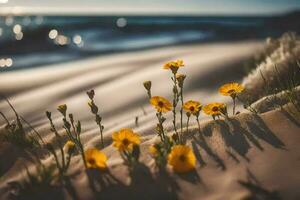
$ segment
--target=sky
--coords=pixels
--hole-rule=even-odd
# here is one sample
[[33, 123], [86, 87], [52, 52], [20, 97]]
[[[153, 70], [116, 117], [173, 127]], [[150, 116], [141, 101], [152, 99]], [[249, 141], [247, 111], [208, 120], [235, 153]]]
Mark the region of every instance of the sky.
[[39, 14], [96, 14], [100, 15], [115, 14], [142, 14], [146, 15], [149, 14], [159, 14], [200, 15], [265, 15], [283, 13], [293, 10], [300, 10], [300, 0], [0, 0], [0, 14], [22, 14], [26, 13]]

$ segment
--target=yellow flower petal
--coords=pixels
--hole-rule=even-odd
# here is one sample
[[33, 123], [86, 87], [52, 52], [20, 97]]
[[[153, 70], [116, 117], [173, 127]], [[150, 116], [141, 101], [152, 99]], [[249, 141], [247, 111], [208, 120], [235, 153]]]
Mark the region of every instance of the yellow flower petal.
[[113, 146], [117, 148], [120, 151], [127, 151], [131, 152], [133, 148], [133, 145], [137, 145], [141, 143], [140, 138], [138, 134], [134, 133], [132, 129], [127, 128], [123, 128], [118, 132], [113, 133], [112, 137], [113, 141]]
[[244, 89], [244, 87], [238, 83], [227, 83], [229, 84], [225, 84], [219, 88], [219, 91], [222, 95], [227, 96], [231, 96], [241, 93]]
[[203, 107], [203, 110], [205, 114], [215, 116], [220, 115], [223, 113], [221, 112], [225, 107], [226, 109], [226, 105], [223, 103], [214, 102], [214, 103], [207, 104], [207, 105]]
[[107, 161], [107, 157], [104, 153], [99, 150], [95, 148], [91, 148], [91, 149], [86, 150], [84, 154], [85, 154], [85, 158], [87, 167], [90, 168], [100, 169], [102, 170], [107, 168], [106, 161]]
[[173, 170], [178, 173], [183, 173], [188, 172], [194, 169], [195, 169], [196, 162], [196, 158], [191, 148], [187, 146], [183, 145], [175, 145], [168, 156], [168, 164], [172, 166]]
[[163, 97], [157, 96], [153, 96], [150, 100], [150, 104], [158, 111], [156, 112], [160, 112], [165, 113], [171, 111], [172, 107], [172, 105], [168, 100]]
[[196, 101], [190, 100], [186, 102], [185, 102], [183, 106], [183, 108], [185, 111], [190, 113], [196, 115], [201, 111], [202, 105], [200, 104], [201, 103]]

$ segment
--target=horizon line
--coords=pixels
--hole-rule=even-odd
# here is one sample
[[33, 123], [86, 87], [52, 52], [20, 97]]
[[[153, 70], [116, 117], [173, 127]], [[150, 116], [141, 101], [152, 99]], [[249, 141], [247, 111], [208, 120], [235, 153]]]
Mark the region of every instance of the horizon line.
[[4, 7], [0, 8], [0, 16], [7, 16], [11, 15], [15, 16], [30, 15], [36, 15], [51, 16], [55, 15], [64, 16], [92, 16], [90, 15], [97, 16], [120, 16], [124, 15], [129, 16], [168, 16], [172, 15], [183, 16], [274, 16], [287, 14], [292, 12], [299, 11], [299, 9], [291, 10], [286, 10], [274, 12], [268, 11], [270, 12], [231, 12], [227, 11], [223, 12], [207, 12], [192, 10], [174, 10], [158, 9], [154, 10], [144, 9], [131, 9], [133, 10], [126, 9], [122, 9], [111, 11], [113, 10], [108, 11], [108, 9], [98, 8], [88, 8], [88, 10], [83, 10], [83, 8], [70, 8], [48, 7], [21, 7], [16, 6], [12, 7]]

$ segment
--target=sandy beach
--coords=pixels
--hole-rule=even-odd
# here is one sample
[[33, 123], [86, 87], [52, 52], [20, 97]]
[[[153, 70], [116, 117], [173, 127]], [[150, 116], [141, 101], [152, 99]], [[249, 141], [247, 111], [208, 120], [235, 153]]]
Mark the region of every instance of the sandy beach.
[[[204, 105], [210, 102], [221, 101], [232, 107], [231, 99], [218, 94], [218, 88], [223, 84], [229, 82], [241, 82], [245, 74], [244, 63], [263, 47], [263, 41], [243, 41], [237, 42], [184, 45], [95, 57], [82, 60], [24, 70], [6, 72], [0, 74], [0, 92], [8, 97], [18, 113], [40, 132], [45, 141], [51, 141], [54, 137], [44, 112], [51, 111], [59, 132], [63, 132], [61, 116], [56, 110], [57, 106], [64, 103], [68, 105], [68, 111], [74, 114], [74, 117], [82, 122], [82, 138], [85, 148], [99, 146], [99, 129], [96, 124], [88, 106], [87, 90], [94, 89], [96, 93], [95, 100], [103, 117], [105, 146], [103, 150], [109, 158], [108, 166], [113, 177], [99, 176], [100, 182], [95, 176], [102, 191], [94, 195], [83, 172], [83, 166], [78, 156], [72, 161], [70, 172], [77, 199], [172, 199], [193, 200], [200, 199], [215, 200], [228, 199], [232, 200], [245, 199], [288, 199], [295, 200], [300, 198], [299, 186], [300, 152], [300, 127], [299, 120], [292, 116], [285, 110], [278, 109], [255, 115], [245, 110], [239, 103], [237, 110], [243, 112], [227, 121], [223, 120], [214, 121], [206, 115], [200, 114], [202, 131], [206, 140], [200, 140], [195, 121], [191, 121], [191, 131], [186, 136], [197, 157], [197, 166], [194, 174], [180, 175], [169, 173], [157, 176], [154, 172], [154, 161], [147, 153], [148, 148], [157, 138], [155, 131], [156, 120], [155, 111], [149, 104], [147, 96], [142, 84], [146, 80], [152, 80], [153, 95], [160, 95], [172, 100], [171, 73], [161, 69], [164, 63], [171, 60], [182, 59], [186, 62], [182, 72], [188, 75], [185, 84], [185, 99], [197, 99]], [[112, 132], [124, 127], [130, 127], [142, 137], [141, 149], [143, 154], [141, 160], [144, 165], [136, 176], [128, 173], [117, 151], [111, 145]], [[0, 185], [0, 199], [8, 199], [7, 183], [21, 178], [20, 165], [26, 158], [10, 144], [2, 143], [0, 149], [1, 172]], [[11, 120], [15, 116], [5, 101], [0, 101], [0, 110]], [[172, 124], [169, 115], [166, 124], [170, 131]], [[67, 199], [74, 199], [73, 195], [65, 194]], [[44, 162], [51, 162], [50, 158], [45, 156]], [[4, 124], [1, 118], [0, 124]]]

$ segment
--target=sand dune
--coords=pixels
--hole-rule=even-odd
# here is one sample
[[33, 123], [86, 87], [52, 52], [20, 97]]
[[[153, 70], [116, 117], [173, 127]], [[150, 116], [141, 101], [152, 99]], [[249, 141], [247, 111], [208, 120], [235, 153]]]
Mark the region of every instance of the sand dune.
[[[147, 176], [147, 168], [142, 167], [138, 175], [128, 175], [125, 167], [120, 165], [121, 161], [117, 151], [110, 145], [112, 132], [123, 127], [131, 127], [142, 135], [143, 142], [141, 146], [142, 150], [145, 154], [142, 158], [145, 164], [153, 171], [153, 161], [145, 152], [148, 145], [155, 140], [155, 115], [153, 110], [148, 104], [146, 94], [142, 85], [142, 81], [149, 80], [153, 82], [153, 93], [171, 98], [170, 72], [161, 69], [162, 64], [167, 61], [175, 59], [184, 59], [187, 65], [181, 71], [187, 75], [185, 91], [185, 99], [198, 99], [204, 104], [214, 101], [222, 101], [231, 105], [230, 99], [220, 96], [217, 92], [217, 88], [223, 83], [230, 81], [240, 81], [243, 77], [243, 70], [242, 63], [263, 47], [260, 41], [243, 42], [169, 47], [160, 49], [98, 57], [80, 61], [20, 71], [14, 71], [0, 74], [0, 92], [8, 96], [18, 112], [40, 131], [46, 140], [50, 140], [52, 136], [44, 112], [48, 110], [53, 112], [54, 121], [60, 128], [61, 120], [60, 115], [55, 111], [58, 104], [66, 103], [70, 112], [78, 119], [82, 121], [83, 127], [82, 136], [86, 147], [99, 145], [99, 132], [87, 105], [88, 98], [85, 93], [87, 89], [95, 89], [96, 93], [95, 101], [100, 106], [100, 111], [104, 118], [106, 147], [104, 151], [109, 157], [109, 169], [118, 181], [107, 175], [109, 181], [105, 181], [106, 189], [101, 181], [101, 190], [99, 198], [110, 199], [124, 198], [133, 199], [206, 199], [210, 200], [225, 199], [256, 199], [258, 195], [272, 199], [277, 199], [277, 192], [285, 199], [295, 199], [300, 198], [300, 193], [296, 190], [300, 183], [300, 178], [296, 172], [299, 168], [299, 122], [285, 112], [276, 110], [267, 112], [261, 115], [255, 115], [248, 113], [243, 113], [226, 122], [222, 120], [213, 122], [202, 114], [202, 131], [205, 137], [205, 142], [197, 140], [198, 135], [196, 128], [189, 135], [189, 142], [194, 149], [198, 159], [197, 169], [194, 175], [181, 176], [166, 174], [159, 176], [151, 175]], [[82, 166], [78, 158], [73, 161], [70, 174], [77, 174], [73, 181], [79, 199], [95, 199], [87, 182], [86, 176], [82, 173]], [[20, 178], [20, 168], [16, 166], [21, 162], [20, 152], [15, 149], [10, 157], [14, 158], [0, 180], [0, 195], [6, 196], [6, 182]], [[0, 110], [12, 119], [13, 115], [5, 101], [0, 101]], [[5, 144], [0, 151], [1, 157], [9, 160], [5, 152], [9, 152], [13, 147]], [[135, 116], [139, 117], [138, 126], [135, 125]], [[240, 105], [237, 110], [243, 110]], [[142, 108], [146, 111], [145, 115]]]

